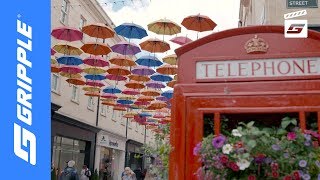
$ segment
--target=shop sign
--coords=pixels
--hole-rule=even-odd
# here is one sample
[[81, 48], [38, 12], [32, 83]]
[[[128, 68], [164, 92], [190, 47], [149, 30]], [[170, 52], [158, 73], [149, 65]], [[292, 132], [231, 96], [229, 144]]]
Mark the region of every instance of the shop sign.
[[318, 8], [318, 0], [287, 0], [287, 8]]
[[101, 136], [98, 142], [99, 145], [115, 149], [125, 150], [125, 146], [124, 142], [118, 139], [110, 137], [111, 136], [105, 135], [101, 135]]
[[267, 78], [288, 77], [289, 80], [291, 76], [292, 77], [311, 76], [320, 75], [320, 57], [315, 57], [311, 58], [296, 58], [274, 59], [241, 60], [215, 61], [198, 61], [196, 64], [196, 79], [199, 80], [213, 79], [214, 80], [218, 79], [247, 78]]

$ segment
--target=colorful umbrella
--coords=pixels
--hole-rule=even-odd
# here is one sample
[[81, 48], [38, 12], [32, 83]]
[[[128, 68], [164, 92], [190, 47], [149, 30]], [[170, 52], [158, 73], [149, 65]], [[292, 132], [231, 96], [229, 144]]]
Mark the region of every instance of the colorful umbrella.
[[59, 64], [70, 65], [78, 65], [83, 64], [83, 63], [82, 59], [78, 56], [62, 56], [58, 58], [57, 59], [57, 60]]
[[130, 80], [140, 81], [145, 82], [150, 81], [150, 78], [147, 76], [132, 74], [128, 76]]
[[173, 96], [173, 90], [168, 90], [164, 92], [161, 94], [161, 95], [169, 99], [171, 99]]
[[132, 96], [122, 96], [117, 99], [126, 100], [135, 100], [136, 98]]
[[127, 88], [129, 89], [125, 89], [121, 92], [124, 94], [129, 95], [136, 95], [140, 94], [139, 90], [133, 89]]
[[151, 89], [147, 89], [142, 91], [141, 90], [141, 94], [147, 96], [158, 96], [162, 93], [161, 92], [156, 90]]
[[127, 83], [124, 85], [128, 88], [137, 89], [142, 89], [146, 86], [145, 85], [136, 81], [131, 81]]
[[144, 66], [139, 66], [134, 69], [130, 71], [134, 74], [145, 76], [148, 75], [151, 75], [155, 73], [155, 71], [151, 68]]
[[109, 93], [105, 93], [101, 95], [101, 98], [113, 99], [117, 99], [118, 97], [114, 94]]
[[107, 55], [111, 52], [112, 52], [111, 48], [107, 46], [108, 45], [101, 43], [96, 42], [92, 43], [88, 43], [84, 44], [81, 48], [83, 51], [83, 52], [93, 55]]
[[103, 75], [88, 74], [84, 76], [85, 78], [91, 80], [95, 81], [98, 80], [103, 80], [107, 78]]
[[121, 93], [121, 90], [118, 88], [114, 86], [110, 86], [106, 87], [104, 90], [103, 88], [103, 92], [107, 93], [116, 94], [117, 93]]
[[151, 107], [153, 109], [160, 109], [166, 107], [167, 105], [165, 102], [161, 101], [153, 101], [155, 102], [150, 102], [152, 103], [148, 106]]
[[72, 27], [67, 27], [66, 26], [62, 27], [54, 28], [51, 33], [51, 35], [57, 39], [62, 40], [68, 41], [70, 42], [75, 41], [82, 40], [83, 37], [83, 33], [81, 31], [77, 29]]
[[80, 55], [84, 52], [82, 50], [77, 47], [65, 44], [57, 44], [53, 46], [53, 48], [56, 52], [67, 55]]
[[53, 64], [57, 64], [58, 63], [56, 59], [52, 58], [51, 59], [50, 63]]
[[85, 91], [96, 92], [96, 91], [99, 92], [100, 90], [100, 88], [96, 87], [89, 86], [81, 88]]
[[148, 101], [138, 101], [134, 102], [135, 105], [140, 106], [145, 106], [150, 104], [150, 102]]
[[145, 29], [142, 27], [136, 24], [132, 23], [123, 23], [115, 28], [115, 30], [117, 34], [125, 37], [131, 39], [131, 38], [136, 39], [140, 39], [148, 35]]
[[60, 72], [60, 75], [67, 78], [80, 78], [83, 76], [80, 74], [73, 74], [62, 72]]
[[102, 103], [101, 104], [109, 106], [114, 106], [117, 104], [113, 101], [102, 101]]
[[184, 36], [178, 36], [176, 37], [175, 37], [171, 39], [170, 40], [170, 41], [180, 45], [182, 45], [186, 44], [193, 41], [191, 39]]
[[120, 81], [124, 81], [128, 79], [127, 78], [126, 76], [117, 75], [110, 74], [106, 75], [106, 78], [110, 80]]
[[51, 54], [51, 56], [55, 54], [57, 52], [55, 50], [51, 48], [51, 52], [50, 50]]
[[114, 37], [115, 31], [111, 28], [109, 27], [104, 24], [100, 23], [97, 23], [88, 25], [82, 27], [82, 32], [92, 37], [101, 38], [103, 39], [110, 38]]
[[156, 21], [155, 21], [149, 24], [148, 25], [148, 30], [153, 32], [157, 34], [168, 35], [172, 35], [177, 34], [181, 32], [181, 27], [177, 24], [170, 20], [166, 19], [161, 19]]
[[115, 106], [113, 109], [113, 110], [122, 111], [126, 111], [126, 108], [124, 107]]
[[92, 74], [95, 75], [102, 74], [106, 72], [106, 70], [101, 68], [91, 67], [92, 68], [87, 68], [83, 69], [83, 73], [84, 72], [88, 74]]
[[156, 38], [152, 38], [150, 39], [149, 39], [141, 43], [140, 44], [141, 49], [145, 50], [149, 52], [155, 53], [156, 52], [161, 52], [159, 53], [165, 52], [169, 50], [170, 50], [170, 45], [167, 43]]
[[75, 66], [64, 66], [60, 68], [60, 71], [63, 72], [71, 74], [75, 74], [83, 72], [81, 71], [83, 70], [79, 67]]
[[96, 97], [99, 97], [100, 95], [100, 93], [95, 91], [93, 92], [89, 92], [91, 91], [85, 93], [86, 96]]
[[152, 80], [157, 81], [164, 82], [168, 82], [172, 80], [172, 79], [173, 78], [168, 75], [161, 74], [157, 73], [156, 73], [151, 76], [150, 77]]
[[160, 96], [156, 98], [156, 100], [163, 101], [169, 101], [171, 99], [166, 98], [168, 97], [162, 96]]
[[150, 96], [141, 96], [136, 100], [139, 101], [150, 101], [154, 100], [154, 98]]
[[161, 88], [165, 88], [166, 87], [162, 82], [154, 81], [149, 81], [151, 82], [147, 82], [146, 85], [147, 87], [152, 88], [160, 89]]
[[122, 104], [133, 104], [133, 101], [129, 100], [123, 100], [119, 99], [118, 101], [117, 99], [117, 103]]
[[177, 55], [175, 54], [171, 54], [173, 55], [169, 55], [165, 57], [161, 60], [164, 60], [162, 61], [171, 65], [177, 65]]
[[124, 56], [117, 56], [109, 60], [110, 62], [111, 63], [116, 65], [121, 66], [129, 67], [136, 66], [136, 65], [135, 61]]
[[97, 87], [96, 86], [98, 87], [102, 87], [106, 85], [104, 83], [100, 81], [95, 81], [89, 80], [86, 82], [86, 85], [91, 86]]
[[106, 71], [110, 74], [120, 76], [118, 75], [122, 75], [123, 76], [131, 74], [132, 73], [128, 70], [122, 67], [118, 66], [114, 66], [112, 67], [111, 67]]
[[153, 118], [165, 118], [165, 116], [160, 113], [157, 113], [153, 115]]
[[178, 69], [176, 65], [166, 65], [162, 66], [156, 69], [157, 72], [163, 74], [173, 75], [177, 74], [177, 71]]
[[168, 81], [167, 86], [168, 86], [172, 88], [174, 87], [174, 85], [178, 82], [175, 80], [173, 80], [169, 82]]
[[136, 62], [137, 64], [149, 67], [155, 67], [159, 66], [163, 64], [163, 62], [162, 62], [155, 56], [142, 56], [136, 60]]
[[120, 42], [116, 44], [111, 47], [112, 51], [123, 55], [134, 55], [142, 51], [140, 49], [136, 44], [124, 41], [121, 42]]
[[135, 112], [131, 111], [133, 112], [128, 112], [122, 117], [127, 118], [135, 118], [133, 117], [139, 113]]
[[[214, 29], [217, 25], [217, 24], [212, 21], [209, 17], [203, 15], [197, 14], [199, 15], [192, 15], [185, 18], [183, 20], [181, 24], [186, 28], [190, 30], [196, 31], [198, 32], [209, 31]], [[198, 39], [198, 35], [197, 33], [197, 37]]]
[[85, 85], [85, 81], [79, 78], [73, 78], [65, 80], [70, 84], [77, 85]]
[[98, 67], [102, 67], [109, 66], [109, 62], [104, 59], [103, 58], [98, 56], [93, 56], [95, 57], [89, 57], [84, 59], [83, 62], [85, 64], [92, 66]]
[[55, 65], [51, 65], [51, 72], [54, 73], [59, 73], [60, 72], [60, 68]]

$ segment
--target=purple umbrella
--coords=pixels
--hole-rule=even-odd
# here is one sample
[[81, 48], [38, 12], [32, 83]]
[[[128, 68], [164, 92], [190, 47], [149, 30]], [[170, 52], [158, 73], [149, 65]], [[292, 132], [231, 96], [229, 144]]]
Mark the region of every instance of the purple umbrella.
[[165, 88], [166, 86], [161, 82], [153, 81], [149, 81], [151, 82], [147, 82], [146, 85], [147, 87], [160, 89], [161, 88]]
[[112, 51], [123, 55], [134, 55], [142, 51], [140, 49], [136, 44], [123, 41], [121, 42], [120, 42], [116, 44], [111, 47]]
[[163, 101], [169, 101], [171, 99], [166, 98], [168, 97], [162, 96], [160, 96], [156, 98], [156, 100]]
[[143, 75], [141, 76], [151, 75], [155, 73], [155, 71], [151, 68], [144, 66], [138, 66], [138, 67], [134, 69], [130, 72], [132, 72], [132, 74]]
[[127, 80], [127, 77], [119, 75], [115, 75], [109, 74], [105, 76], [107, 77], [106, 78], [110, 80], [123, 81]]

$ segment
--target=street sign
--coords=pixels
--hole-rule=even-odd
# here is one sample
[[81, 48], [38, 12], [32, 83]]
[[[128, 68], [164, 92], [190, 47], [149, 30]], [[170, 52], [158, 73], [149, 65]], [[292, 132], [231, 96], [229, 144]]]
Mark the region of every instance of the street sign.
[[287, 0], [287, 8], [318, 8], [318, 0]]

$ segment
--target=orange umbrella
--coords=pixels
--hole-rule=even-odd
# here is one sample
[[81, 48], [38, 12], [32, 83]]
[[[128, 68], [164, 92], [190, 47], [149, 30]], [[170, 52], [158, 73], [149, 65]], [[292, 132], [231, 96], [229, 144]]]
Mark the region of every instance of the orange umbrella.
[[127, 83], [126, 82], [125, 86], [132, 89], [142, 89], [146, 86], [143, 84], [135, 81], [131, 81]]
[[141, 93], [142, 95], [149, 96], [158, 96], [162, 93], [156, 90], [150, 89], [145, 89], [147, 90], [143, 90]]
[[154, 100], [154, 98], [149, 96], [141, 96], [136, 100], [139, 101], [143, 101], [141, 102], [146, 101], [150, 101]]
[[101, 38], [103, 39], [110, 38], [114, 37], [115, 31], [111, 28], [109, 27], [104, 24], [100, 23], [97, 23], [88, 25], [82, 27], [82, 32], [92, 37]]
[[81, 55], [83, 53], [82, 50], [77, 47], [65, 44], [57, 44], [51, 49], [53, 49], [57, 52], [62, 54], [73, 55]]
[[95, 91], [90, 92], [92, 91], [90, 91], [85, 93], [86, 96], [99, 97], [100, 95], [100, 93]]
[[85, 91], [97, 92], [98, 91], [99, 93], [100, 89], [99, 87], [86, 86], [86, 87], [81, 88]]
[[[214, 29], [214, 28], [218, 25], [214, 22], [207, 16], [202, 15], [198, 14], [199, 15], [192, 15], [185, 18], [183, 20], [181, 24], [186, 28], [190, 30], [193, 30], [198, 32], [209, 31]], [[198, 39], [198, 36], [197, 37]]]
[[166, 42], [160, 40], [156, 38], [153, 38], [149, 39], [141, 43], [140, 44], [141, 49], [154, 53], [157, 52], [165, 52], [169, 50], [170, 50], [170, 45]]
[[178, 69], [176, 65], [165, 65], [161, 66], [155, 70], [158, 72], [158, 73], [172, 75], [177, 74], [177, 69]]
[[111, 52], [112, 52], [111, 48], [105, 44], [101, 43], [93, 42], [95, 43], [88, 43], [84, 44], [81, 48], [83, 51], [83, 52], [94, 55], [106, 55], [110, 53]]
[[112, 66], [114, 67], [110, 67], [107, 71], [108, 73], [113, 75], [117, 75], [120, 76], [118, 75], [125, 76], [130, 74], [132, 73], [128, 70], [122, 67], [118, 66]]
[[78, 85], [84, 85], [87, 83], [85, 81], [79, 78], [71, 78], [66, 80], [69, 84]]
[[163, 59], [163, 62], [167, 63], [171, 65], [177, 65], [177, 55], [176, 54], [172, 54], [172, 55], [165, 56]]
[[168, 86], [172, 88], [174, 87], [174, 85], [178, 82], [175, 80], [168, 82], [167, 85]]
[[161, 109], [167, 106], [168, 105], [164, 102], [160, 101], [153, 101], [155, 102], [150, 102], [152, 103], [148, 106], [151, 108], [157, 109]]
[[51, 72], [54, 73], [59, 73], [60, 72], [60, 68], [54, 65], [51, 65]]
[[150, 81], [150, 78], [147, 76], [145, 76], [132, 74], [128, 76], [130, 80], [140, 81], [145, 82]]
[[120, 66], [127, 66], [129, 67], [136, 66], [136, 65], [135, 61], [124, 56], [117, 56], [109, 60], [110, 62], [110, 63]]
[[161, 19], [156, 21], [155, 21], [149, 24], [148, 25], [148, 30], [153, 32], [157, 34], [168, 35], [172, 35], [177, 34], [181, 32], [181, 27], [179, 25], [172, 21], [167, 19]]
[[113, 110], [122, 111], [126, 111], [126, 108], [125, 107], [115, 106], [114, 106]]
[[104, 105], [111, 106], [115, 106], [116, 105], [115, 101], [108, 100], [106, 101], [102, 101], [103, 106]]

